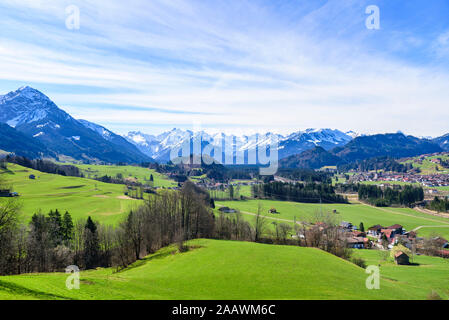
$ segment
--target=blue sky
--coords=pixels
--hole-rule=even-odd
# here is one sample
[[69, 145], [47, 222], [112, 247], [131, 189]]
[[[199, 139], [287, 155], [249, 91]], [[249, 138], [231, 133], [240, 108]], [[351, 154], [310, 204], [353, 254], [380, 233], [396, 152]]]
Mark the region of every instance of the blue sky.
[[[449, 132], [449, 2], [445, 0], [419, 1], [402, 0], [370, 1], [236, 0], [219, 1], [211, 0], [174, 0], [128, 1], [110, 0], [83, 1], [1, 0], [0, 8], [0, 95], [27, 84], [39, 89], [72, 115], [101, 124], [119, 133], [136, 130], [155, 134], [174, 127], [190, 129], [198, 126], [211, 131], [223, 130], [230, 133], [275, 132], [284, 133], [309, 128], [327, 127], [366, 133], [402, 131], [409, 134], [437, 136]], [[380, 10], [380, 30], [368, 30], [365, 26], [367, 5], [377, 5]], [[75, 4], [80, 10], [80, 30], [66, 29], [66, 8]]]

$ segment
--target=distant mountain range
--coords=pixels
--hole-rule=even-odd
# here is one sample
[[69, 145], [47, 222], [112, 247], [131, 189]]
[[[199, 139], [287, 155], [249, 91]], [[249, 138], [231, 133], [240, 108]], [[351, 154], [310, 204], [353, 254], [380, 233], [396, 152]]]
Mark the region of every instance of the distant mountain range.
[[[306, 129], [308, 130], [295, 132], [289, 135], [285, 136], [277, 134], [256, 134], [248, 136], [243, 136], [235, 137], [236, 143], [240, 146], [239, 150], [249, 151], [264, 148], [271, 143], [273, 139], [277, 139], [279, 143], [279, 158], [283, 158], [306, 151], [318, 146], [328, 150], [338, 146], [343, 146], [349, 142], [354, 138], [349, 134], [354, 134], [353, 132], [345, 133], [338, 130], [326, 129]], [[232, 137], [223, 133], [211, 135], [203, 131], [199, 132], [185, 131], [177, 128], [157, 136], [149, 135], [139, 132], [130, 132], [124, 137], [130, 142], [136, 145], [140, 151], [159, 162], [165, 162], [169, 161], [170, 151], [180, 146], [188, 140], [190, 143], [200, 135], [204, 146], [210, 143], [217, 146], [218, 137], [223, 141]]]
[[407, 136], [402, 133], [394, 134], [381, 134], [357, 137], [345, 145], [336, 147], [329, 151], [319, 147], [309, 150], [297, 155], [293, 155], [283, 159], [279, 162], [281, 167], [294, 168], [311, 168], [316, 169], [328, 165], [332, 166], [340, 164], [364, 160], [372, 158], [386, 156], [394, 158], [410, 157], [422, 154], [427, 154], [441, 152], [445, 150], [434, 140], [422, 139], [411, 136]]
[[[110, 163], [168, 162], [172, 151], [186, 143], [193, 144], [194, 140], [201, 139], [202, 150], [209, 144], [216, 145], [219, 138], [223, 141], [232, 137], [223, 133], [211, 134], [179, 129], [174, 129], [158, 135], [150, 135], [135, 130], [123, 136], [118, 135], [104, 127], [85, 120], [77, 120], [56, 106], [46, 95], [35, 89], [26, 86], [0, 97], [0, 149], [33, 158], [46, 157], [57, 158], [63, 156], [85, 161], [100, 161]], [[274, 139], [278, 141], [278, 152], [281, 165], [288, 167], [305, 167], [318, 168], [324, 165], [332, 165], [365, 159], [378, 156], [402, 157], [449, 150], [449, 134], [434, 139], [418, 138], [399, 133], [364, 136], [351, 131], [347, 132], [330, 129], [308, 129], [287, 135], [271, 134], [257, 134], [232, 138], [239, 147], [238, 151], [244, 151], [247, 157], [248, 151], [256, 151], [260, 148], [265, 148], [272, 143]]]

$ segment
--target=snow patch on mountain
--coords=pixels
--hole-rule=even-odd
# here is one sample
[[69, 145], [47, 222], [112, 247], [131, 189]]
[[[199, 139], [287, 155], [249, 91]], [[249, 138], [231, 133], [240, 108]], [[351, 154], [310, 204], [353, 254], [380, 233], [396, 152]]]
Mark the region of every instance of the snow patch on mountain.
[[78, 119], [79, 122], [85, 126], [85, 127], [94, 131], [100, 135], [105, 139], [109, 141], [112, 139], [113, 133], [107, 129], [97, 124], [90, 122], [86, 120]]
[[44, 132], [40, 132], [32, 136], [35, 138], [39, 137], [40, 136], [44, 135]]

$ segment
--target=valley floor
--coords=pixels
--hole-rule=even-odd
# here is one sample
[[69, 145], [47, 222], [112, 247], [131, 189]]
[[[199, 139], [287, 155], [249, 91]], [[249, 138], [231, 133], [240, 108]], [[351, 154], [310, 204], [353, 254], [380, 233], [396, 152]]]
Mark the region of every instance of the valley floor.
[[[350, 222], [357, 227], [362, 221], [366, 229], [377, 224], [385, 226], [400, 224], [408, 231], [415, 230], [418, 232], [418, 236], [425, 237], [440, 235], [445, 238], [449, 238], [449, 219], [441, 216], [435, 216], [407, 208], [378, 208], [360, 203], [346, 204], [315, 204], [284, 201], [268, 200], [248, 200], [244, 201], [216, 201], [216, 207], [225, 206], [234, 209], [240, 210], [246, 217], [250, 221], [254, 220], [253, 215], [257, 213], [259, 203], [262, 208], [262, 214], [270, 218], [270, 222], [275, 221], [282, 221], [291, 223], [304, 221], [309, 222], [313, 220], [317, 213], [324, 212], [333, 213], [336, 209], [335, 218], [338, 222], [345, 221]], [[272, 208], [275, 208], [279, 214], [272, 214], [267, 211]]]

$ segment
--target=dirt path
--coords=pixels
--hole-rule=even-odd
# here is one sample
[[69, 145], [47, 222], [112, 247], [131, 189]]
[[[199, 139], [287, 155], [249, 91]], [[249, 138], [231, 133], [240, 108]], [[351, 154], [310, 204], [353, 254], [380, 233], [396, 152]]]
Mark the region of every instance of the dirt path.
[[415, 232], [423, 228], [449, 228], [449, 225], [441, 225], [437, 226], [420, 226], [412, 230], [413, 231]]
[[[428, 218], [416, 216], [409, 214], [397, 212], [390, 210], [384, 208], [376, 207], [360, 202], [360, 204], [370, 207], [386, 212], [398, 215], [401, 215], [415, 218], [422, 219], [434, 222], [446, 224], [449, 226], [449, 221], [447, 222], [443, 222], [439, 220]], [[430, 227], [429, 225], [428, 227]]]
[[124, 196], [118, 196], [115, 198], [122, 200], [133, 200], [137, 201], [139, 199], [135, 199], [128, 196], [122, 195]]
[[414, 210], [418, 211], [418, 212], [427, 214], [431, 215], [445, 218], [449, 218], [449, 214], [441, 213], [434, 211], [426, 209], [421, 208], [419, 207], [415, 207]]

